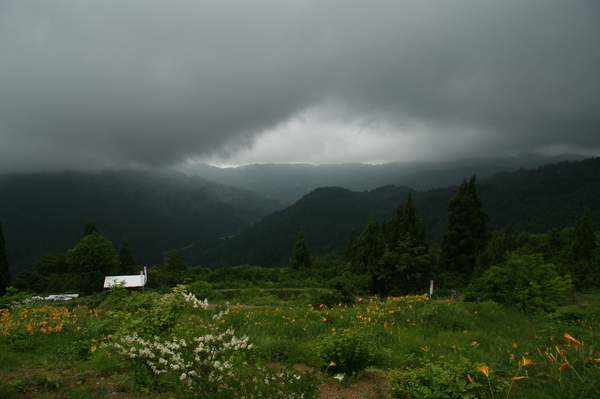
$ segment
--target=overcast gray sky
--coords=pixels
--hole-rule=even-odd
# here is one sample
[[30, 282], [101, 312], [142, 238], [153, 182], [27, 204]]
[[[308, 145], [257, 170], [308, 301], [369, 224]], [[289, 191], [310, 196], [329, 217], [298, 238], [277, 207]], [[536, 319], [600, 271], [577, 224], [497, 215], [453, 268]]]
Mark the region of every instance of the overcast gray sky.
[[0, 2], [0, 172], [92, 168], [134, 165], [172, 166], [189, 160], [206, 161], [222, 166], [269, 162], [308, 162], [317, 163], [443, 160], [466, 156], [504, 156], [526, 151], [552, 152], [567, 151], [600, 156], [600, 2], [552, 0], [448, 1], [253, 0], [249, 1], [57, 0], [47, 1], [9, 0]]

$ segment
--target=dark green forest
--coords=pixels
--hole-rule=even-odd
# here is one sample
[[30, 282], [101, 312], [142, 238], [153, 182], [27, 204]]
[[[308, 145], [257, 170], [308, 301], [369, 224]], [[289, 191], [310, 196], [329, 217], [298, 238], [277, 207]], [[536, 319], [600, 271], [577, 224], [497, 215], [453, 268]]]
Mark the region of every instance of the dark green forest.
[[[322, 255], [333, 252], [341, 254], [353, 229], [360, 233], [371, 215], [379, 222], [392, 216], [398, 203], [404, 201], [408, 192], [412, 192], [417, 214], [424, 221], [426, 241], [431, 244], [440, 243], [448, 224], [447, 206], [451, 198], [456, 194], [457, 186], [424, 191], [414, 191], [407, 187], [388, 185], [374, 190], [358, 192], [333, 187], [316, 189], [292, 205], [265, 218], [260, 222], [230, 240], [222, 240], [200, 257], [205, 259], [205, 265], [233, 265], [246, 263], [261, 266], [276, 267], [286, 264], [292, 246], [299, 231], [303, 231], [313, 254]], [[510, 173], [500, 173], [486, 179], [477, 179], [477, 190], [483, 201], [483, 206], [490, 216], [487, 227], [490, 232], [502, 230], [510, 224], [517, 230], [532, 233], [544, 233], [552, 229], [562, 229], [574, 226], [586, 207], [590, 208], [592, 221], [598, 226], [600, 219], [600, 159], [588, 159], [583, 161], [567, 161], [543, 166], [533, 170], [520, 170]]]
[[[540, 303], [531, 305], [535, 311], [552, 302], [547, 296], [578, 290], [598, 290], [600, 260], [594, 226], [599, 223], [600, 159], [549, 164], [534, 170], [498, 174], [484, 180], [468, 175], [458, 186], [420, 192], [409, 188], [389, 185], [361, 193], [334, 187], [316, 189], [287, 208], [270, 213], [278, 204], [246, 191], [228, 188], [199, 178], [189, 178], [181, 174], [132, 171], [6, 177], [2, 178], [2, 227], [13, 287], [41, 292], [99, 292], [103, 275], [136, 273], [143, 264], [150, 267], [149, 287], [163, 291], [178, 283], [200, 281], [217, 288], [235, 283], [241, 288], [305, 287], [326, 288], [331, 301], [351, 301], [356, 294], [393, 295], [423, 293], [431, 279], [445, 289], [458, 289], [471, 299], [486, 299], [523, 304], [531, 297], [542, 298]], [[12, 262], [24, 253], [28, 254], [16, 268]], [[521, 286], [525, 280], [534, 286]]]
[[189, 177], [174, 171], [109, 170], [101, 172], [69, 172], [53, 174], [0, 175], [0, 218], [7, 238], [8, 256], [13, 275], [24, 269], [30, 270], [35, 260], [46, 254], [55, 254], [64, 252], [76, 245], [81, 236], [83, 225], [88, 221], [93, 221], [107, 238], [116, 244], [126, 237], [139, 262], [150, 265], [162, 262], [162, 254], [167, 251], [215, 241], [221, 237], [236, 234], [282, 206], [276, 201], [267, 199], [251, 192], [225, 186], [197, 177]]

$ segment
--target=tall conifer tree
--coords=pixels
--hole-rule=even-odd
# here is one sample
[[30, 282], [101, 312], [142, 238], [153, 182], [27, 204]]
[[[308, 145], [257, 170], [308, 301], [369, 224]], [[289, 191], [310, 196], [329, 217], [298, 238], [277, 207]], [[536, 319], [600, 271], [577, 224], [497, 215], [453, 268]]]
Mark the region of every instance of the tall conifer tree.
[[90, 235], [94, 233], [98, 233], [97, 227], [96, 227], [95, 223], [91, 221], [87, 221], [85, 226], [84, 229], [83, 237]]
[[295, 244], [292, 252], [292, 256], [290, 260], [290, 265], [292, 269], [298, 270], [303, 268], [307, 268], [312, 266], [312, 258], [307, 244], [302, 231], [301, 231]]
[[1, 223], [0, 221], [0, 295], [4, 295], [6, 293], [6, 289], [10, 286], [11, 278], [9, 268], [8, 258], [7, 253], [4, 236]]
[[590, 260], [592, 255], [597, 245], [597, 240], [594, 231], [591, 218], [590, 210], [586, 207], [584, 211], [584, 215], [582, 217], [577, 223], [574, 232], [574, 239], [572, 245], [573, 258], [576, 262], [583, 260]]
[[597, 247], [597, 239], [595, 235], [589, 208], [586, 208], [583, 215], [577, 223], [575, 228], [571, 245], [571, 253], [572, 263], [570, 267], [569, 273], [572, 277], [576, 289], [581, 290], [585, 290], [593, 288], [598, 288], [600, 285], [598, 279], [600, 272], [598, 269], [598, 262], [593, 258]]
[[164, 264], [167, 270], [172, 271], [183, 271], [187, 270], [189, 266], [184, 262], [183, 258], [176, 249], [168, 250], [164, 255]]
[[476, 189], [476, 175], [473, 175], [469, 181], [465, 179], [460, 186], [457, 195], [450, 199], [447, 209], [448, 213], [448, 227], [442, 239], [441, 252], [442, 272], [450, 274], [455, 281], [447, 281], [456, 284], [466, 284], [474, 270], [478, 253], [484, 249], [487, 239], [487, 228], [488, 214], [483, 208], [483, 202]]
[[386, 245], [384, 236], [377, 221], [371, 216], [369, 221], [357, 241], [356, 251], [351, 263], [352, 270], [358, 274], [368, 274], [371, 279], [371, 293], [381, 293], [381, 288], [383, 271], [380, 262], [386, 250]]
[[122, 242], [119, 249], [119, 267], [118, 274], [125, 275], [134, 274], [136, 270], [136, 262], [134, 258], [128, 242], [127, 238], [123, 238]]

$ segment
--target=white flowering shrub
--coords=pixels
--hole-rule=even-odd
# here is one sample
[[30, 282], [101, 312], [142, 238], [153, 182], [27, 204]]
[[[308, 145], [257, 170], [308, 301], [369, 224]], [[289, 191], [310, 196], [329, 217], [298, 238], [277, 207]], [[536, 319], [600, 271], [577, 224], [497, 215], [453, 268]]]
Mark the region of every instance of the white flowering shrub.
[[[313, 398], [316, 392], [314, 377], [305, 374], [289, 373], [280, 369], [272, 369], [248, 363], [252, 347], [247, 336], [237, 337], [233, 329], [220, 330], [224, 316], [230, 312], [228, 306], [215, 310], [210, 310], [207, 301], [200, 301], [193, 294], [184, 292], [181, 287], [177, 287], [166, 301], [157, 302], [156, 307], [169, 310], [168, 319], [173, 326], [186, 309], [200, 311], [202, 324], [177, 330], [159, 322], [160, 334], [149, 335], [147, 327], [142, 333], [124, 331], [115, 335], [112, 346], [130, 365], [137, 386], [142, 389], [154, 389], [157, 384], [171, 385], [181, 390], [183, 395], [187, 397], [218, 398]], [[134, 322], [129, 326], [138, 326], [139, 322]]]

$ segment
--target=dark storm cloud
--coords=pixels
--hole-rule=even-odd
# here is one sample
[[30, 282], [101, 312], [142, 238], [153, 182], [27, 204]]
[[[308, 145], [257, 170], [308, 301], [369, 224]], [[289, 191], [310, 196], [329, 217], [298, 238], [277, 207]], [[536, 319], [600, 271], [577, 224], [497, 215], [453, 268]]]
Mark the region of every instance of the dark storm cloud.
[[[597, 2], [530, 1], [526, 2], [432, 1], [399, 2], [293, 1], [212, 2], [182, 1], [54, 1], [48, 2], [12, 1], [0, 6], [0, 166], [1, 170], [70, 168], [136, 164], [167, 165], [198, 157], [250, 148], [258, 137], [306, 114], [377, 138], [379, 126], [387, 126], [388, 138], [411, 134], [414, 151], [431, 158], [433, 143], [457, 142], [438, 148], [456, 155], [502, 153], [564, 145], [575, 148], [600, 149], [600, 22], [600, 7]], [[326, 130], [301, 131], [307, 152], [328, 139]], [[303, 148], [295, 148], [300, 159]]]

